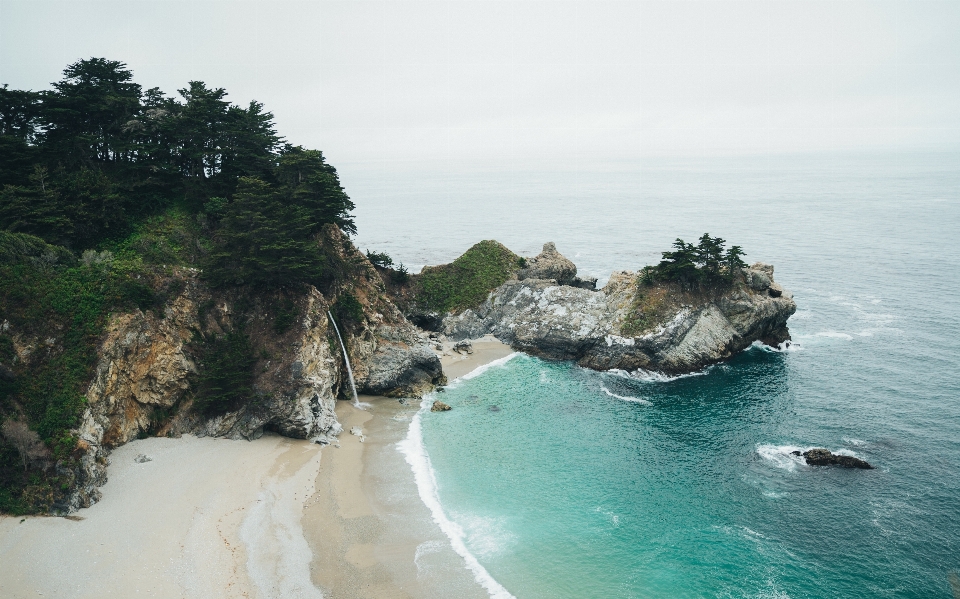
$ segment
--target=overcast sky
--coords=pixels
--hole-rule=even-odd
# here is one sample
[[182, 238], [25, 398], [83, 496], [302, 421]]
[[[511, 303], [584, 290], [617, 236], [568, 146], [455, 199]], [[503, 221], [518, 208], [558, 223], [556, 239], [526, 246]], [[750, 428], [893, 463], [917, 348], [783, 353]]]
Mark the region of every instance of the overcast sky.
[[492, 164], [503, 161], [631, 161], [643, 156], [850, 150], [901, 150], [960, 147], [960, 1], [688, 1], [568, 2], [542, 1], [240, 2], [129, 0], [110, 2], [0, 0], [0, 81], [17, 88], [46, 89], [68, 63], [95, 55], [125, 61], [145, 88], [156, 86], [171, 94], [192, 79], [227, 89], [233, 102], [261, 101], [276, 115], [279, 132], [292, 142], [324, 150], [335, 165], [450, 160]]

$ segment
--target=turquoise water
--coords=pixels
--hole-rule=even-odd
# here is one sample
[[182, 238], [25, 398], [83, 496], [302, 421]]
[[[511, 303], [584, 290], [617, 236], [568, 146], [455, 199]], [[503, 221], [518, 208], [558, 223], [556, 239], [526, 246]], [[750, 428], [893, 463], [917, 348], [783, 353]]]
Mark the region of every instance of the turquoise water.
[[[521, 356], [451, 386], [441, 396], [454, 410], [420, 415], [415, 426], [429, 459], [438, 505], [451, 533], [489, 576], [516, 598], [571, 597], [952, 597], [948, 574], [960, 568], [960, 258], [955, 246], [960, 230], [960, 158], [944, 154], [931, 156], [774, 159], [653, 164], [633, 171], [504, 176], [492, 192], [476, 175], [438, 176], [417, 188], [420, 200], [410, 216], [386, 210], [386, 181], [362, 178], [358, 190], [369, 195], [368, 213], [359, 212], [360, 242], [412, 264], [448, 260], [478, 238], [496, 238], [521, 251], [535, 252], [543, 241], [552, 240], [586, 272], [600, 274], [650, 263], [675, 236], [693, 237], [706, 230], [744, 246], [751, 257], [775, 263], [777, 280], [794, 293], [799, 312], [788, 322], [796, 343], [794, 351], [776, 352], [756, 348], [698, 375], [676, 379], [619, 376]], [[872, 471], [810, 468], [794, 460], [788, 452], [813, 446], [852, 453], [878, 466]], [[387, 228], [406, 230], [404, 217], [435, 235], [385, 238]], [[452, 203], [476, 218], [451, 221], [441, 208]], [[448, 218], [448, 226], [433, 228], [431, 219]]]

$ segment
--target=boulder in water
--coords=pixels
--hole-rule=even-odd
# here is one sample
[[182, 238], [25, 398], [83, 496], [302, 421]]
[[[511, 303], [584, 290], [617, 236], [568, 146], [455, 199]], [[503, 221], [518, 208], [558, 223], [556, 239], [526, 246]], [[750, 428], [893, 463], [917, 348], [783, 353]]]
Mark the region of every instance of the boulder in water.
[[824, 448], [815, 448], [802, 453], [794, 450], [791, 454], [803, 457], [808, 465], [815, 466], [823, 466], [834, 465], [846, 468], [873, 469], [874, 467], [865, 461], [851, 456], [835, 454]]
[[448, 411], [452, 409], [449, 405], [441, 401], [435, 400], [432, 405], [431, 412]]

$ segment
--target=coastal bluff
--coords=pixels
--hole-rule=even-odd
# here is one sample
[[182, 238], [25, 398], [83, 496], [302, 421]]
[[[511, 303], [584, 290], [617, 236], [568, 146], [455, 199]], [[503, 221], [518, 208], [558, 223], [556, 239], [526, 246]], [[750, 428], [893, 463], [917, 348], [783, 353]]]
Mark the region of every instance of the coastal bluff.
[[[68, 513], [99, 501], [112, 450], [138, 438], [191, 436], [254, 440], [267, 432], [329, 444], [343, 430], [335, 412], [336, 401], [351, 398], [345, 352], [349, 358], [358, 393], [394, 397], [420, 397], [448, 381], [439, 356], [447, 350], [471, 352], [469, 340], [491, 335], [518, 351], [552, 360], [571, 360], [593, 369], [651, 370], [671, 374], [688, 373], [729, 358], [757, 341], [776, 346], [790, 340], [787, 321], [797, 308], [790, 294], [773, 280], [773, 266], [758, 263], [740, 270], [724, 284], [690, 287], [644, 279], [642, 272], [617, 271], [602, 289], [596, 289], [596, 280], [578, 278], [576, 265], [548, 242], [540, 255], [526, 260], [495, 241], [479, 242], [452, 264], [424, 268], [420, 274], [410, 274], [377, 264], [359, 250], [337, 226], [329, 224], [315, 238], [328, 262], [329, 281], [277, 290], [212, 286], [199, 269], [182, 266], [155, 269], [142, 283], [157, 292], [149, 306], [111, 313], [95, 346], [94, 364], [76, 425], [70, 429], [72, 447], [68, 460], [40, 452], [30, 458], [32, 467], [57, 473], [58, 487], [31, 500], [36, 512]], [[3, 326], [15, 359], [0, 374], [7, 378], [25, 378], [32, 368], [60, 350], [59, 323], [34, 323], [32, 330], [4, 320]], [[335, 319], [344, 340], [342, 346], [331, 320]]]
[[791, 294], [773, 280], [774, 266], [758, 262], [742, 270], [730, 286], [691, 290], [668, 284], [645, 284], [640, 273], [627, 271], [614, 272], [604, 288], [594, 291], [576, 278], [576, 267], [557, 252], [553, 243], [547, 243], [541, 255], [529, 261], [533, 266], [518, 270], [516, 275], [492, 290], [482, 305], [448, 313], [442, 320], [442, 333], [454, 340], [476, 338], [489, 333], [519, 351], [554, 360], [575, 360], [582, 366], [598, 370], [649, 370], [670, 374], [689, 373], [727, 359], [758, 341], [775, 347], [790, 340], [787, 319], [797, 310]]
[[[374, 395], [418, 397], [446, 381], [438, 356], [431, 349], [427, 335], [407, 320], [385, 295], [382, 280], [368, 260], [335, 225], [326, 225], [318, 239], [332, 265], [342, 269], [342, 274], [322, 291], [311, 285], [278, 295], [240, 289], [212, 288], [197, 268], [173, 268], [151, 285], [172, 290], [159, 307], [111, 314], [97, 347], [95, 371], [86, 391], [78, 426], [71, 432], [77, 442], [70, 459], [55, 462], [41, 455], [36, 467], [55, 468], [63, 486], [37, 504], [39, 511], [68, 513], [99, 501], [112, 450], [137, 438], [195, 436], [254, 440], [269, 431], [288, 437], [327, 443], [342, 430], [335, 413], [336, 400], [350, 398], [349, 382], [340, 344], [329, 319], [337, 318], [359, 392]], [[239, 329], [250, 340], [246, 364], [250, 378], [242, 395], [212, 411], [202, 405], [205, 370], [209, 372], [223, 347], [214, 342]], [[34, 335], [6, 323], [4, 331], [13, 341], [17, 367], [26, 368], [49, 345], [55, 352], [58, 337]]]

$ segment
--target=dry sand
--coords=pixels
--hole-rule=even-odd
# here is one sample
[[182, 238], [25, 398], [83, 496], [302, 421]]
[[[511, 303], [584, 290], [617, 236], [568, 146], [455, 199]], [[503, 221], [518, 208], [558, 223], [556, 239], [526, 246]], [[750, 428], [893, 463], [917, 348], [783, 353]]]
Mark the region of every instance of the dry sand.
[[[472, 577], [421, 501], [409, 467], [395, 445], [404, 437], [420, 402], [366, 397], [372, 407], [363, 411], [340, 401], [336, 411], [345, 430], [336, 446], [322, 446], [272, 435], [250, 442], [185, 436], [181, 439], [151, 438], [132, 442], [113, 451], [102, 501], [68, 519], [51, 517], [0, 517], [0, 598], [13, 599], [43, 597], [84, 598], [137, 597], [188, 598], [364, 598], [449, 597], [481, 599], [488, 596]], [[474, 341], [474, 354], [441, 356], [445, 371], [451, 380], [512, 352], [508, 347], [491, 338]], [[142, 452], [153, 459], [139, 464], [133, 459]], [[363, 440], [349, 431], [362, 428]]]
[[440, 357], [444, 371], [450, 381], [462, 376], [479, 367], [513, 353], [512, 349], [492, 336], [486, 336], [472, 341], [474, 353], [461, 355], [447, 349]]
[[[181, 439], [151, 438], [132, 442], [113, 451], [102, 501], [68, 519], [52, 517], [4, 518], [0, 521], [0, 598], [39, 597], [89, 598], [172, 597], [203, 598], [236, 597], [320, 597], [309, 581], [307, 547], [299, 528], [301, 504], [313, 491], [314, 478], [319, 467], [320, 449], [316, 444], [270, 435], [252, 442], [185, 436]], [[141, 452], [153, 460], [139, 464], [133, 460]]]

